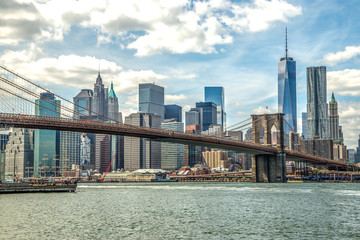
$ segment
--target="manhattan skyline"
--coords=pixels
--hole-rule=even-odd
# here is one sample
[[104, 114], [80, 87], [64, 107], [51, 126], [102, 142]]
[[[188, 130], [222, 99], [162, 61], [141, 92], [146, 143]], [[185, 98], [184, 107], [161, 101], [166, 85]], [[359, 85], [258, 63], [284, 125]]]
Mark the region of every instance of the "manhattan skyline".
[[331, 92], [335, 93], [339, 106], [340, 124], [343, 128], [345, 141], [349, 148], [354, 148], [359, 132], [360, 110], [360, 72], [359, 65], [360, 45], [359, 18], [360, 5], [355, 1], [238, 1], [234, 2], [226, 1], [195, 2], [181, 1], [160, 4], [156, 1], [149, 1], [146, 6], [136, 1], [121, 2], [109, 1], [110, 6], [104, 5], [104, 1], [30, 1], [22, 4], [16, 1], [0, 3], [5, 19], [13, 22], [0, 28], [9, 34], [0, 37], [0, 62], [53, 91], [71, 99], [82, 89], [91, 89], [97, 76], [99, 64], [104, 85], [108, 88], [113, 80], [115, 92], [119, 99], [119, 109], [125, 116], [138, 111], [138, 83], [153, 83], [165, 87], [165, 104], [178, 104], [186, 111], [204, 99], [204, 86], [221, 86], [225, 89], [227, 124], [231, 125], [245, 119], [252, 113], [263, 113], [267, 105], [272, 112], [277, 112], [277, 60], [284, 56], [284, 28], [288, 27], [288, 43], [289, 53], [297, 62], [297, 107], [298, 131], [301, 131], [301, 112], [306, 112], [306, 67], [323, 65], [327, 67], [327, 101], [330, 101]]

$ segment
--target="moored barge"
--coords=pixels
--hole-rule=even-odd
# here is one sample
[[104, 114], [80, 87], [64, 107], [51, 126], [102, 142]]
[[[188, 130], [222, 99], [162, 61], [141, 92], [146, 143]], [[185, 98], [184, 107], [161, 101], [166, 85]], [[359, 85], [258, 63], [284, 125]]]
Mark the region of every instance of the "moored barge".
[[1, 184], [0, 185], [0, 194], [13, 193], [36, 193], [43, 192], [41, 193], [54, 192], [75, 192], [76, 190], [76, 184], [42, 184], [20, 183], [3, 183]]

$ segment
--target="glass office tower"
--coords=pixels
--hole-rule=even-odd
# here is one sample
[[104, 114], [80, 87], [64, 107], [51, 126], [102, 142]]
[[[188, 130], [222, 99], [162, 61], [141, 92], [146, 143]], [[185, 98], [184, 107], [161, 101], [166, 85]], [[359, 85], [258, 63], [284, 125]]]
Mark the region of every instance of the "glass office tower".
[[174, 104], [170, 104], [172, 105], [165, 105], [165, 112], [164, 119], [174, 119], [178, 122], [182, 122], [182, 107]]
[[[93, 92], [92, 90], [88, 89], [82, 89], [73, 99], [75, 106], [74, 105], [74, 110], [82, 115], [89, 116], [91, 115], [92, 106]], [[85, 118], [87, 118], [86, 117], [74, 114], [74, 117], [78, 119]]]
[[[34, 129], [34, 173], [36, 177], [45, 176], [55, 176], [55, 168], [57, 164], [54, 160], [58, 158], [59, 148], [59, 135], [58, 131], [50, 130]], [[35, 100], [36, 105], [35, 108], [35, 115], [38, 116], [56, 117], [60, 117], [60, 100], [55, 100], [54, 94], [48, 92], [40, 93], [40, 99]]]
[[196, 103], [196, 108], [198, 108], [202, 109], [202, 131], [205, 131], [209, 129], [210, 125], [215, 124], [217, 124], [217, 111], [216, 104], [212, 102], [200, 102]]
[[286, 44], [285, 57], [281, 58], [278, 64], [278, 112], [286, 114], [284, 117], [287, 123], [284, 123], [284, 130], [286, 134], [291, 130], [297, 131], [297, 115], [296, 92], [296, 62], [290, 57], [288, 57], [287, 42], [287, 32], [286, 35]]
[[146, 83], [148, 84], [139, 84], [139, 111], [145, 113], [152, 113], [157, 115], [161, 117], [161, 120], [165, 119], [164, 118], [164, 88], [160, 86], [150, 83]]
[[[164, 169], [171, 170], [180, 169], [184, 164], [184, 145], [182, 144], [170, 143], [165, 142], [161, 143], [161, 168]], [[179, 132], [184, 132], [184, 123], [171, 119], [170, 119], [163, 121], [165, 122], [161, 124], [161, 129], [169, 130]]]
[[220, 124], [224, 130], [226, 127], [226, 122], [225, 103], [224, 88], [222, 87], [205, 87], [205, 102], [212, 102], [216, 104], [217, 106], [217, 124]]

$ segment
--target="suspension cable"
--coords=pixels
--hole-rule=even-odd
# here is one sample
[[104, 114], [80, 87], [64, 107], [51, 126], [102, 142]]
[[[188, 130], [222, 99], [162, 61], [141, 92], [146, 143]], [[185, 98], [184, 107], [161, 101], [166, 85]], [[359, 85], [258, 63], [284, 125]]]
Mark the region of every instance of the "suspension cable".
[[[36, 84], [27, 78], [22, 76], [19, 74], [15, 72], [0, 64], [0, 68], [4, 69], [5, 71], [9, 72], [14, 75], [21, 79], [42, 90], [46, 92], [51, 93], [58, 98], [79, 108], [83, 109], [103, 118], [103, 119], [107, 119], [108, 121], [112, 121], [116, 123], [121, 123], [117, 120], [111, 119], [102, 114], [99, 114], [95, 112], [90, 109], [85, 108], [77, 104], [64, 98], [57, 94], [52, 92], [49, 90], [44, 88], [37, 84]], [[77, 115], [79, 115], [78, 113]]]

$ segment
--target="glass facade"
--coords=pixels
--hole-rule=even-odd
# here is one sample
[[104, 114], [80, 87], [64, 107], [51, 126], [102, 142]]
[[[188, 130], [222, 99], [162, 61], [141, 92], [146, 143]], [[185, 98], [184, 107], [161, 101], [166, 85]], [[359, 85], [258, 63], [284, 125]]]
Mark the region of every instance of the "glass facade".
[[152, 113], [157, 115], [161, 117], [161, 120], [165, 119], [164, 118], [164, 88], [160, 86], [153, 84], [149, 83], [147, 84], [139, 84], [139, 111], [143, 113]]
[[284, 57], [286, 58], [281, 58], [278, 64], [278, 112], [285, 114], [284, 118], [288, 124], [284, 123], [284, 129], [285, 135], [291, 130], [297, 131], [297, 115], [296, 92], [296, 62], [290, 57]]
[[[184, 164], [184, 146], [183, 144], [179, 144], [163, 142], [161, 145], [161, 168], [164, 169], [171, 170], [180, 169]], [[174, 121], [172, 122], [161, 123], [161, 129], [171, 130], [174, 131], [180, 132], [184, 132], [184, 124], [181, 122]]]
[[307, 114], [308, 113], [304, 112], [302, 114], [302, 133], [305, 139], [307, 138]]
[[202, 131], [205, 131], [209, 129], [210, 125], [215, 124], [217, 124], [217, 108], [215, 103], [211, 102], [200, 102], [196, 103], [196, 108], [201, 108], [202, 110]]
[[219, 124], [224, 128], [222, 129], [226, 128], [226, 120], [225, 105], [225, 101], [224, 88], [222, 87], [205, 87], [205, 102], [212, 102], [216, 104], [217, 106], [217, 124]]
[[174, 104], [172, 105], [165, 105], [165, 108], [164, 119], [174, 119], [178, 122], [182, 122], [182, 107]]
[[307, 134], [310, 139], [316, 136], [323, 139], [328, 137], [328, 127], [329, 123], [328, 116], [327, 91], [326, 68], [324, 65], [319, 67], [309, 67], [305, 70], [307, 70]]
[[[156, 169], [161, 168], [161, 143], [142, 138], [134, 137], [130, 137], [124, 136], [124, 169], [132, 171], [139, 169], [152, 168]], [[141, 113], [133, 113], [126, 117], [125, 118], [125, 124], [136, 126], [140, 126], [156, 128], [160, 128], [161, 124], [161, 117], [157, 115], [153, 114]]]
[[[82, 89], [78, 95], [77, 93], [77, 96], [73, 98], [73, 100], [76, 105], [74, 106], [74, 110], [79, 113], [86, 116], [90, 116], [92, 107], [92, 105], [93, 91], [89, 89]], [[75, 115], [75, 118], [81, 118], [81, 116]]]
[[71, 169], [72, 164], [80, 165], [80, 140], [81, 133], [64, 131], [60, 131], [60, 152], [59, 156], [60, 160], [60, 170], [64, 170], [67, 171]]
[[[58, 157], [59, 149], [59, 132], [52, 130], [46, 130], [36, 129], [34, 133], [34, 172], [35, 176], [55, 176], [55, 168], [57, 165], [56, 160], [59, 156]], [[60, 100], [55, 100], [54, 95], [50, 93], [46, 92], [40, 94], [40, 99], [35, 100], [36, 103], [35, 108], [35, 115], [37, 116], [60, 117]]]
[[192, 108], [190, 111], [186, 112], [185, 113], [186, 126], [191, 126], [195, 125], [202, 126], [202, 109], [200, 108]]
[[0, 150], [5, 150], [5, 147], [9, 139], [9, 133], [5, 134], [0, 134]]

